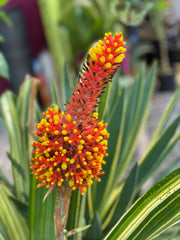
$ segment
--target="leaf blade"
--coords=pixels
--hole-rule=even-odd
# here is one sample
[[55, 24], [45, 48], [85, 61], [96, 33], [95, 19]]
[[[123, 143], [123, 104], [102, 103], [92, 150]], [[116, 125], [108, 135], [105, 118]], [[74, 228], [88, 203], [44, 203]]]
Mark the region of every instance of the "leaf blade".
[[10, 240], [16, 240], [21, 239], [28, 240], [29, 238], [29, 234], [26, 221], [25, 220], [20, 214], [17, 210], [13, 205], [9, 198], [9, 196], [12, 196], [8, 189], [5, 186], [1, 185], [0, 186], [0, 197], [1, 195], [0, 202], [0, 218], [4, 225]]
[[2, 53], [0, 53], [0, 76], [4, 78], [9, 80], [9, 71], [7, 63]]
[[[19, 165], [24, 169], [28, 167], [27, 166], [24, 160], [22, 152], [22, 143], [23, 145], [21, 134], [18, 116], [16, 109], [15, 101], [15, 97], [10, 91], [6, 91], [1, 97], [1, 100], [2, 112], [6, 125], [7, 130], [8, 132], [10, 143], [11, 148], [10, 151], [12, 158], [16, 160]], [[12, 168], [14, 181], [15, 185], [15, 192], [18, 199], [22, 201], [26, 201], [24, 195], [24, 193], [26, 193], [28, 189], [26, 186], [26, 180], [25, 182], [23, 178], [22, 180], [22, 175], [14, 168]]]
[[173, 137], [180, 123], [180, 116], [178, 116], [170, 125], [159, 138], [153, 145], [145, 154], [143, 158], [140, 160], [139, 165], [139, 174], [137, 190], [138, 189], [142, 184], [152, 172], [153, 168], [157, 162], [164, 150], [168, 145], [168, 144]]
[[[103, 240], [119, 240], [121, 239], [126, 240], [130, 240], [134, 239], [143, 240], [139, 235], [138, 238], [134, 238], [135, 234], [139, 234], [137, 229], [140, 225], [142, 230], [142, 223], [144, 228], [150, 227], [151, 222], [145, 226], [145, 221], [147, 221], [149, 217], [153, 217], [150, 219], [152, 220], [154, 215], [153, 213], [160, 209], [162, 214], [161, 215], [162, 217], [165, 212], [164, 209], [170, 212], [176, 206], [178, 207], [180, 204], [180, 169], [177, 169], [169, 175], [154, 186], [135, 203], [131, 208], [119, 221], [114, 227], [110, 233]], [[176, 211], [172, 211], [172, 216], [167, 215], [164, 222], [159, 221], [158, 228], [159, 230], [157, 234], [160, 234], [162, 227], [163, 231], [172, 225], [180, 221], [180, 208], [176, 208]], [[145, 239], [150, 239], [151, 236], [155, 236], [156, 232], [153, 228], [152, 231], [147, 235]], [[168, 223], [164, 226], [163, 228], [164, 223]], [[173, 221], [170, 220], [174, 217]], [[173, 200], [173, 205], [171, 204]]]
[[54, 214], [56, 195], [56, 191], [53, 190], [46, 200], [43, 203], [43, 199], [46, 193], [47, 189], [42, 187], [37, 189], [36, 187], [37, 185], [37, 181], [35, 178], [35, 176], [31, 175], [30, 195], [29, 204], [29, 221], [30, 236], [30, 240], [37, 240], [35, 239], [44, 240], [54, 240], [55, 238], [54, 225]]

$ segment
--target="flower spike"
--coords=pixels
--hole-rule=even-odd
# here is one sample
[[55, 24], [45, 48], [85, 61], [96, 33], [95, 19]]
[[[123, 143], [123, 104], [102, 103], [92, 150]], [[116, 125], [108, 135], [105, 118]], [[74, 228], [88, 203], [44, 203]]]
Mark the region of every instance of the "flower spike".
[[127, 43], [123, 42], [123, 38], [122, 33], [118, 34], [116, 33], [114, 39], [111, 33], [106, 33], [103, 41], [99, 39], [98, 44], [90, 49], [86, 60], [79, 78], [79, 82], [77, 87], [72, 97], [70, 103], [66, 107], [69, 112], [74, 115], [76, 119], [80, 118], [85, 120], [89, 114], [92, 114], [96, 108], [98, 99], [102, 92], [103, 87], [111, 80], [114, 74], [120, 66], [121, 63], [125, 57], [124, 52], [127, 50], [123, 46]]
[[124, 57], [125, 49], [122, 34], [115, 34], [114, 39], [110, 33], [106, 33], [103, 41], [100, 40], [96, 46], [90, 49], [80, 77], [78, 85], [73, 94], [70, 103], [66, 105], [67, 110], [64, 112], [60, 111], [58, 107], [50, 108], [44, 113], [44, 118], [40, 123], [36, 124], [37, 130], [35, 133], [40, 140], [34, 141], [32, 145], [34, 149], [33, 153], [33, 157], [31, 165], [32, 172], [40, 182], [38, 187], [45, 185], [50, 189], [54, 186], [69, 186], [72, 190], [79, 189], [83, 195], [87, 188], [91, 186], [94, 178], [100, 182], [99, 176], [103, 174], [102, 167], [105, 163], [104, 159], [107, 155], [107, 141], [109, 134], [106, 129], [107, 124], [102, 121], [98, 120], [98, 113], [94, 111], [97, 104], [97, 100], [102, 91], [102, 89], [105, 85], [112, 77], [120, 65]]
[[38, 131], [35, 132], [39, 139], [39, 141], [34, 141], [33, 144], [34, 150], [32, 153], [36, 156], [32, 159], [34, 163], [31, 163], [32, 173], [35, 174], [37, 179], [41, 181], [38, 187], [45, 185], [48, 187], [55, 185], [60, 186], [65, 182], [74, 190], [78, 187], [80, 189], [82, 194], [86, 191], [86, 188], [92, 186], [92, 179], [94, 178], [100, 182], [99, 175], [103, 174], [101, 164], [105, 164], [104, 157], [107, 156], [106, 150], [107, 150], [107, 139], [109, 135], [106, 129], [106, 125], [101, 121], [97, 121], [97, 113], [94, 113], [90, 119], [88, 125], [81, 122], [73, 121], [72, 116], [67, 112], [61, 112], [57, 111], [57, 105], [53, 109], [49, 108], [45, 114], [44, 112], [45, 119], [42, 119], [40, 123], [36, 125]]

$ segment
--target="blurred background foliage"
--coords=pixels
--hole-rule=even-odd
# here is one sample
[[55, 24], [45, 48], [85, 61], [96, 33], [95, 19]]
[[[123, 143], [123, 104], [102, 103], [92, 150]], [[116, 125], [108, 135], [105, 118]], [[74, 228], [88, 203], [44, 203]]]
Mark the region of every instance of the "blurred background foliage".
[[92, 44], [103, 36], [104, 32], [108, 32], [110, 31], [114, 33], [123, 31], [126, 40], [128, 34], [128, 26], [136, 26], [141, 23], [148, 11], [153, 8], [154, 4], [150, 1], [144, 1], [140, 0], [134, 1], [119, 1], [115, 0], [111, 1], [107, 0], [104, 1], [100, 0], [93, 1], [87, 0], [84, 1], [80, 0], [71, 0], [67, 1], [63, 0], [59, 0], [49, 1], [39, 0], [39, 3], [42, 19], [49, 48], [53, 56], [57, 71], [60, 87], [62, 84], [62, 75], [64, 64], [66, 63], [72, 76], [71, 78], [74, 79], [73, 74], [76, 73], [85, 55], [87, 50], [90, 46]]
[[[123, 70], [124, 74], [136, 74], [141, 62], [142, 58], [148, 54], [148, 53], [159, 54], [160, 72], [164, 75], [168, 75], [172, 73], [169, 57], [168, 48], [167, 35], [165, 27], [164, 14], [168, 8], [167, 0], [150, 1], [148, 0], [123, 1], [125, 0], [97, 0], [93, 1], [89, 0], [71, 0], [67, 1], [63, 0], [56, 0], [50, 1], [38, 0], [42, 20], [48, 45], [53, 57], [58, 77], [58, 83], [61, 99], [63, 99], [63, 94], [61, 90], [64, 65], [66, 64], [70, 75], [71, 82], [70, 83], [71, 87], [74, 87], [74, 79], [76, 75], [88, 48], [104, 35], [102, 33], [111, 31], [113, 33], [122, 31], [124, 34], [125, 40], [128, 39], [128, 51]], [[144, 41], [140, 39], [138, 27], [144, 24], [144, 19], [148, 19], [152, 28], [149, 33], [148, 26], [144, 31], [151, 36]], [[154, 48], [154, 40], [157, 39], [159, 48], [158, 50]]]
[[[0, 10], [0, 19], [6, 23], [7, 25], [11, 26], [11, 24], [12, 24], [10, 20], [4, 12], [5, 11]], [[1, 0], [0, 3], [0, 8], [7, 4], [8, 0]], [[4, 39], [2, 35], [0, 35], [0, 42], [4, 41]]]
[[[144, 184], [161, 165], [178, 142], [180, 137], [179, 128], [180, 119], [179, 115], [171, 124], [168, 121], [180, 96], [180, 90], [177, 89], [165, 111], [150, 144], [144, 155], [139, 159], [134, 158], [138, 139], [148, 116], [151, 98], [155, 87], [156, 75], [156, 63], [150, 67], [140, 64], [142, 55], [152, 51], [152, 45], [146, 42], [135, 45], [139, 40], [136, 34], [136, 27], [141, 25], [147, 14], [152, 21], [154, 14], [161, 19], [156, 32], [157, 36], [164, 47], [165, 32], [162, 23], [162, 15], [157, 13], [162, 13], [167, 6], [166, 1], [134, 0], [94, 0], [38, 0], [39, 7], [48, 46], [53, 58], [57, 75], [57, 81], [51, 78], [50, 85], [52, 104], [57, 104], [64, 108], [75, 86], [75, 79], [78, 75], [79, 69], [89, 47], [103, 36], [105, 32], [123, 32], [128, 44], [128, 49], [121, 73], [117, 73], [113, 79], [112, 86], [108, 85], [98, 109], [100, 118], [107, 122], [110, 134], [109, 147], [109, 155], [106, 159], [107, 164], [103, 167], [106, 173], [102, 178], [102, 183], [94, 183], [92, 187], [83, 198], [77, 190], [72, 193], [70, 212], [67, 226], [67, 230], [82, 228], [90, 223], [91, 227], [68, 238], [74, 240], [84, 239], [89, 240], [109, 239], [118, 240], [117, 235], [121, 239], [134, 239], [141, 240], [155, 238], [156, 240], [167, 239], [179, 239], [179, 226], [175, 225], [160, 236], [156, 236], [180, 220], [179, 191], [180, 179], [178, 170], [171, 174], [169, 173], [176, 169], [177, 163], [175, 159], [170, 170], [167, 166], [155, 182], [170, 174], [170, 175], [143, 195], [142, 188]], [[25, 239], [38, 240], [54, 240], [53, 214], [56, 196], [55, 190], [42, 204], [43, 198], [46, 192], [45, 188], [36, 189], [37, 181], [30, 173], [29, 166], [31, 159], [31, 143], [34, 138], [34, 123], [39, 121], [42, 117], [42, 110], [36, 97], [38, 89], [38, 81], [31, 77], [27, 76], [16, 96], [12, 91], [5, 92], [0, 99], [0, 120], [7, 130], [9, 136], [10, 146], [9, 158], [12, 164], [13, 184], [0, 172], [0, 239], [13, 240]], [[7, 64], [4, 57], [0, 54], [0, 75], [8, 79], [9, 75]], [[2, 10], [0, 16], [6, 23], [10, 22]], [[8, 2], [0, 0], [0, 6]], [[117, 222], [117, 224], [110, 234], [108, 233]], [[127, 228], [133, 224], [132, 230]], [[159, 215], [154, 215], [158, 211]], [[152, 225], [156, 221], [156, 226]]]

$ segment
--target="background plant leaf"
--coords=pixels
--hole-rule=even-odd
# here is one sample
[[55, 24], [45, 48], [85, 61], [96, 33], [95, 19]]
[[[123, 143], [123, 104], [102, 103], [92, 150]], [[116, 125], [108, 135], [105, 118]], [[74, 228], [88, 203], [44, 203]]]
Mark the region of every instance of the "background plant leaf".
[[28, 240], [29, 238], [29, 233], [26, 221], [18, 211], [12, 203], [12, 202], [9, 197], [12, 196], [8, 189], [6, 187], [1, 184], [0, 187], [0, 197], [1, 195], [0, 202], [0, 220], [2, 221], [7, 233], [10, 240], [16, 240], [21, 239]]
[[9, 71], [7, 63], [2, 53], [0, 53], [0, 76], [8, 80], [9, 80]]
[[0, 6], [2, 6], [8, 3], [9, 0], [0, 0]]

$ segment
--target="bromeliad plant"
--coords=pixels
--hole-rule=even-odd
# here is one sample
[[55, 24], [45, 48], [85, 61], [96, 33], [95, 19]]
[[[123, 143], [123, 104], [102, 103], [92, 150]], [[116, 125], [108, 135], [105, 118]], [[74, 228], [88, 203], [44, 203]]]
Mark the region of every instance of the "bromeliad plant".
[[98, 114], [95, 110], [98, 100], [101, 96], [102, 90], [105, 86], [112, 78], [115, 72], [119, 67], [124, 57], [125, 48], [122, 34], [116, 34], [113, 39], [111, 33], [107, 33], [104, 38], [104, 42], [100, 40], [96, 47], [91, 48], [79, 77], [79, 82], [77, 87], [71, 98], [70, 103], [65, 106], [67, 110], [63, 113], [56, 105], [53, 109], [49, 108], [44, 114], [45, 118], [37, 125], [38, 131], [36, 131], [40, 141], [34, 141], [33, 146], [35, 150], [33, 152], [35, 156], [31, 165], [36, 178], [42, 182], [39, 186], [47, 185], [50, 191], [57, 185], [61, 201], [60, 202], [62, 210], [57, 209], [56, 222], [59, 214], [62, 218], [57, 227], [58, 239], [63, 239], [62, 235], [64, 230], [68, 211], [67, 202], [72, 190], [79, 188], [82, 194], [93, 184], [92, 178], [101, 181], [98, 176], [104, 173], [101, 165], [105, 163], [104, 159], [107, 155], [107, 141], [109, 134], [106, 129], [106, 125], [102, 120], [98, 120]]
[[[1, 98], [2, 120], [6, 126], [9, 134], [11, 147], [9, 156], [12, 163], [14, 185], [10, 184], [1, 173], [0, 195], [0, 239], [29, 239], [33, 240], [40, 239], [44, 240], [65, 239], [82, 240], [80, 239], [137, 240], [152, 239], [159, 235], [171, 226], [180, 221], [180, 171], [176, 170], [158, 183], [145, 194], [139, 198], [140, 191], [143, 184], [164, 160], [180, 138], [180, 134], [177, 130], [180, 122], [179, 115], [169, 126], [165, 126], [180, 95], [180, 89], [176, 92], [168, 106], [149, 147], [143, 157], [135, 164], [133, 160], [133, 155], [138, 137], [146, 118], [154, 81], [155, 64], [147, 74], [143, 65], [133, 85], [122, 89], [118, 75], [114, 76], [111, 89], [109, 83], [124, 57], [124, 42], [121, 34], [115, 34], [114, 39], [109, 32], [95, 47], [91, 48], [79, 75], [77, 87], [65, 110], [60, 110], [55, 85], [51, 81], [51, 88], [54, 107], [48, 108], [42, 117], [35, 99], [36, 81], [30, 78], [26, 79], [17, 98], [10, 92], [4, 93]], [[36, 135], [32, 141], [33, 121], [39, 122], [36, 126]], [[64, 83], [65, 93], [69, 93], [67, 78]], [[167, 232], [163, 236], [171, 237], [171, 232]], [[33, 174], [28, 171], [30, 163]], [[34, 153], [32, 163], [30, 153]], [[33, 150], [31, 145], [33, 140]], [[107, 122], [107, 126], [103, 121]]]

